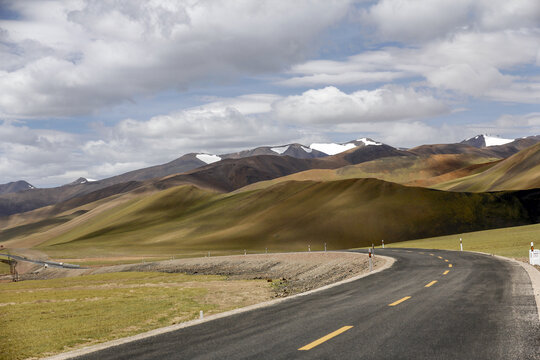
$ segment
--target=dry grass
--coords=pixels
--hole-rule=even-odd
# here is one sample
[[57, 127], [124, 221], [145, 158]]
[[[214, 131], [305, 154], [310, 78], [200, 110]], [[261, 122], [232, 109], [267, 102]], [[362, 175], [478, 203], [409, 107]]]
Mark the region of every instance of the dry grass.
[[196, 318], [201, 309], [208, 315], [268, 300], [272, 293], [267, 281], [228, 281], [222, 276], [185, 275], [145, 272], [147, 273], [118, 273], [83, 276], [82, 277], [0, 284], [0, 337], [2, 341], [1, 359], [22, 359], [56, 353], [90, 344], [127, 336]]

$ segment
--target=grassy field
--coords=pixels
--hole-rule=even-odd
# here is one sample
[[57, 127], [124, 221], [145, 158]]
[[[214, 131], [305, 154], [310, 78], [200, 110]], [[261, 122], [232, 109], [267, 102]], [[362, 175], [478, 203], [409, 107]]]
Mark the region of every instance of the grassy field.
[[8, 264], [1, 262], [0, 263], [0, 274], [10, 274], [10, 266]]
[[531, 225], [465, 233], [454, 235], [429, 238], [388, 244], [388, 247], [423, 248], [455, 250], [459, 250], [459, 238], [462, 238], [464, 250], [484, 252], [508, 257], [521, 258], [527, 258], [531, 240], [536, 243], [537, 248], [540, 248], [540, 224]]
[[267, 300], [271, 298], [271, 288], [266, 281], [227, 281], [225, 277], [141, 272], [82, 276], [82, 277], [0, 284], [0, 337], [2, 341], [0, 359], [23, 359], [51, 354], [90, 344], [131, 335], [196, 318], [202, 309], [207, 315], [232, 309]]

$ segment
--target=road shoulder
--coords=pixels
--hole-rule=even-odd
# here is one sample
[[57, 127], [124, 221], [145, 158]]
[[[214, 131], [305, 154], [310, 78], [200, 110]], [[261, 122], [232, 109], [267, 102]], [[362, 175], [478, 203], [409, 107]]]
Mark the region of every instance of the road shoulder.
[[106, 342], [59, 354], [50, 357], [42, 358], [45, 360], [60, 360], [69, 359], [123, 344], [175, 331], [180, 329], [198, 325], [202, 323], [250, 311], [261, 308], [275, 305], [298, 297], [305, 296], [360, 279], [390, 268], [394, 264], [395, 259], [391, 257], [378, 255], [377, 258], [385, 260], [385, 264], [368, 273], [364, 273], [341, 281], [301, 293], [260, 303], [237, 309], [221, 313], [208, 316], [203, 319], [199, 319], [186, 322], [153, 330], [143, 333], [128, 337]]

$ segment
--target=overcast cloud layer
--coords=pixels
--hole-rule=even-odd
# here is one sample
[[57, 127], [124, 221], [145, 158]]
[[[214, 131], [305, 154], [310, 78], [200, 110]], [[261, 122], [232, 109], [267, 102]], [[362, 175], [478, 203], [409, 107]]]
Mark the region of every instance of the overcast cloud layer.
[[[345, 141], [365, 136], [397, 146], [412, 146], [424, 143], [452, 142], [484, 132], [509, 137], [540, 134], [540, 2], [536, 0], [489, 0], [273, 1], [50, 1], [0, 1], [0, 183], [24, 179], [38, 186], [52, 186], [69, 182], [80, 176], [99, 179], [130, 170], [169, 161], [189, 152], [224, 153], [261, 145], [277, 145], [293, 142]], [[143, 102], [152, 114], [138, 117]]]

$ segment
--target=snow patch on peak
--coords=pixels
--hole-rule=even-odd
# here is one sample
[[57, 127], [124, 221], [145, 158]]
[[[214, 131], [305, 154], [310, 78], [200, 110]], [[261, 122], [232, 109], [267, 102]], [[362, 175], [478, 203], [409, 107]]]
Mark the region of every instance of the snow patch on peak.
[[274, 147], [270, 149], [272, 151], [276, 153], [281, 155], [282, 154], [289, 149], [290, 145], [285, 145], [287, 146], [278, 147]]
[[357, 146], [352, 143], [343, 144], [329, 143], [314, 143], [310, 145], [311, 150], [312, 149], [317, 150], [327, 154], [328, 155], [334, 155], [351, 149], [356, 147]]
[[378, 146], [382, 145], [382, 143], [373, 141], [367, 138], [359, 138], [361, 139], [357, 139], [357, 141], [364, 143], [365, 146], [374, 145], [374, 146]]
[[207, 164], [209, 164], [220, 161], [221, 159], [222, 158], [216, 155], [206, 154], [201, 153], [196, 155], [196, 158], [206, 163]]
[[485, 135], [483, 135], [486, 146], [487, 147], [492, 146], [503, 145], [511, 142], [515, 140], [513, 139], [508, 139], [497, 137]]
[[310, 153], [314, 150], [312, 149], [307, 147], [301, 146], [301, 149], [308, 153]]

